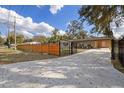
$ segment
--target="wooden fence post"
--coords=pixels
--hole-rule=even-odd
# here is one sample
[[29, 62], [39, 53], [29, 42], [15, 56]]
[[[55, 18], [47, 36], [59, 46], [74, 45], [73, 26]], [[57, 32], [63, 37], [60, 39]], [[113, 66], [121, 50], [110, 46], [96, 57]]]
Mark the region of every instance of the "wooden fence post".
[[112, 46], [111, 51], [111, 59], [113, 59], [114, 61], [115, 57], [115, 53], [114, 46], [115, 48], [114, 44], [114, 40], [112, 38], [111, 43], [111, 48]]
[[61, 41], [59, 41], [59, 56], [61, 56]]

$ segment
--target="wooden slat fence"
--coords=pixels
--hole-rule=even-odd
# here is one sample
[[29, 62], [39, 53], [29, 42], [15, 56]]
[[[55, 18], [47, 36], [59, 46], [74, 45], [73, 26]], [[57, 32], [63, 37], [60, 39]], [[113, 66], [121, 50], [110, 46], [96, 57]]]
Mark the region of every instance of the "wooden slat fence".
[[124, 37], [121, 41], [120, 39], [118, 43], [119, 47], [119, 60], [124, 68]]
[[58, 43], [50, 43], [48, 44], [22, 44], [17, 46], [17, 49], [20, 50], [30, 52], [44, 53], [52, 54], [50, 55], [55, 55], [59, 56], [60, 54], [60, 44]]

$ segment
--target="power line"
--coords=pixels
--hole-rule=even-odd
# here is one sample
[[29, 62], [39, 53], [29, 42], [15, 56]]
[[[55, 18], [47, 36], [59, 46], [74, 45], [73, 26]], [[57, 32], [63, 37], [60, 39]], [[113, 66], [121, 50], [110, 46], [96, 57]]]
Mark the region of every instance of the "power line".
[[[13, 15], [11, 15], [11, 11], [8, 10], [8, 16], [7, 20], [8, 19], [7, 23], [5, 22], [0, 22], [0, 23], [5, 24], [7, 24], [7, 29], [8, 27], [7, 31], [7, 35], [8, 39], [7, 37], [8, 43], [8, 47], [10, 47], [10, 38], [9, 40], [10, 34], [10, 22], [13, 22], [10, 20], [13, 16], [14, 19], [14, 22], [13, 27], [14, 33], [15, 47], [15, 51], [16, 49], [16, 19], [22, 19], [18, 17], [17, 18], [15, 14], [15, 16]], [[5, 19], [1, 19], [4, 20], [5, 20]], [[10, 6], [9, 5], [9, 7], [10, 7]]]
[[0, 27], [2, 30], [0, 30], [1, 33], [5, 35], [7, 34], [3, 31], [3, 29], [5, 29], [6, 24], [5, 23], [1, 23], [0, 21]]
[[8, 37], [9, 39], [10, 27], [10, 23], [9, 25], [10, 21], [10, 11], [8, 11], [8, 25], [7, 23], [8, 31]]

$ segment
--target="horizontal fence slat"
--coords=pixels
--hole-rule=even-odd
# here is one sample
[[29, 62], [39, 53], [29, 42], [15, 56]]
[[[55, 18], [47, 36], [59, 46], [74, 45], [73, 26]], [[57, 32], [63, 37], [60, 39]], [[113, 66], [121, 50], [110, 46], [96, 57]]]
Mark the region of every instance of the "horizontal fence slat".
[[59, 56], [60, 54], [60, 46], [57, 42], [57, 45], [56, 43], [52, 44], [51, 43], [49, 44], [27, 44], [17, 45], [17, 49], [20, 50], [30, 52], [43, 53], [47, 53], [52, 55], [56, 55]]

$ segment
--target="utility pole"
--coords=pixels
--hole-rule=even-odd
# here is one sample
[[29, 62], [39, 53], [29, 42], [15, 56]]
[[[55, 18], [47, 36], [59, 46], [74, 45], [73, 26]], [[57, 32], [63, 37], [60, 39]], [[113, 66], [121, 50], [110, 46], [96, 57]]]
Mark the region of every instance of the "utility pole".
[[15, 46], [14, 44], [15, 48], [14, 48], [16, 51], [16, 17], [14, 15], [14, 34]]
[[7, 23], [8, 28], [8, 32], [7, 41], [7, 45], [9, 49], [10, 47], [10, 41], [9, 37], [10, 29], [10, 11], [8, 11], [8, 25]]
[[16, 49], [16, 44], [17, 46], [16, 41], [16, 19], [23, 19], [15, 16], [12, 16], [10, 13], [10, 11], [8, 11], [8, 16], [7, 29], [8, 27], [7, 32], [7, 45], [9, 49], [10, 47], [10, 37], [9, 39], [10, 35], [10, 17], [13, 17], [14, 19], [14, 27], [13, 25], [14, 30], [14, 34], [15, 46], [15, 51]]
[[16, 50], [17, 43], [16, 36], [16, 19], [22, 19], [15, 16], [11, 16], [14, 17], [14, 26], [13, 24], [14, 32], [14, 41], [15, 39], [14, 43], [15, 41], [14, 48]]

